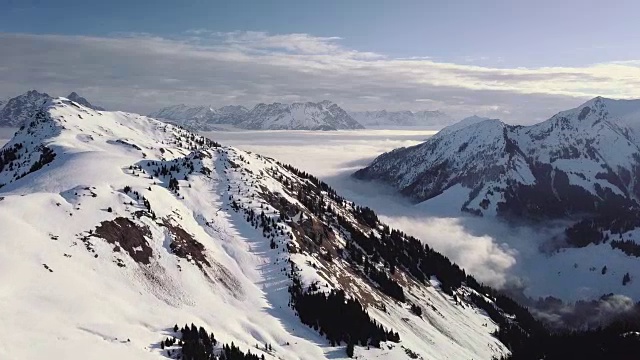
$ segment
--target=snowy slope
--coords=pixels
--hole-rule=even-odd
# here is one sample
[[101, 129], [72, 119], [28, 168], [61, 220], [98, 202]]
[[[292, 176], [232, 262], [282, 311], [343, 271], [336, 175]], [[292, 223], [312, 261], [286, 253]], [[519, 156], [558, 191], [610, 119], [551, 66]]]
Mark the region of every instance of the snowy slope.
[[[116, 359], [167, 359], [158, 342], [172, 333], [173, 324], [196, 323], [213, 331], [219, 340], [270, 358], [289, 359], [345, 358], [344, 345], [332, 347], [319, 333], [301, 323], [289, 305], [290, 268], [294, 269], [306, 285], [316, 281], [327, 290], [343, 288], [350, 296], [362, 299], [371, 317], [400, 334], [400, 343], [385, 342], [380, 349], [356, 346], [356, 357], [363, 359], [406, 359], [411, 350], [424, 359], [487, 359], [507, 353], [506, 347], [491, 335], [497, 325], [466, 298], [475, 291], [463, 286], [452, 297], [439, 289], [437, 280], [420, 283], [399, 267], [395, 276], [405, 289], [407, 303], [393, 300], [358, 272], [359, 268], [337, 252], [348, 240], [348, 234], [334, 222], [337, 215], [356, 225], [354, 205], [322, 191], [314, 182], [269, 158], [216, 144], [175, 126], [131, 113], [97, 111], [60, 97], [42, 106], [0, 153], [0, 269], [0, 316], [3, 320], [0, 358], [39, 359], [49, 356], [68, 359]], [[321, 217], [300, 202], [312, 195], [329, 206]], [[257, 225], [253, 212], [274, 223], [268, 229]], [[409, 301], [425, 309], [421, 318], [410, 312]], [[272, 352], [255, 349], [254, 344], [272, 343]], [[310, 244], [324, 238], [319, 248]], [[286, 221], [277, 220], [289, 212]]]
[[454, 120], [448, 115], [439, 111], [419, 111], [415, 112], [409, 111], [390, 111], [382, 110], [380, 111], [370, 111], [350, 112], [349, 114], [358, 122], [366, 128], [377, 128], [382, 129], [407, 127], [426, 128], [441, 128], [449, 124]]

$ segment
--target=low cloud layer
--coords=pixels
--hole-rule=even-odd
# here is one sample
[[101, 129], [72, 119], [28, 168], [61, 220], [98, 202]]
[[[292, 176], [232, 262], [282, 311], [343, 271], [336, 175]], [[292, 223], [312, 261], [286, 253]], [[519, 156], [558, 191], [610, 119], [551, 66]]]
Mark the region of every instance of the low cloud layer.
[[565, 303], [558, 299], [548, 298], [529, 303], [530, 307], [535, 315], [546, 323], [554, 327], [560, 328], [567, 327], [575, 329], [593, 328], [606, 325], [615, 320], [620, 320], [624, 319], [628, 320], [640, 318], [640, 306], [635, 303], [631, 298], [621, 295], [606, 295], [598, 299], [587, 301], [578, 301], [574, 303]]
[[432, 247], [450, 258], [454, 262], [463, 266], [465, 270], [481, 281], [495, 287], [500, 288], [517, 279], [511, 275], [511, 269], [516, 263], [517, 251], [504, 244], [500, 244], [497, 240], [487, 235], [476, 236], [471, 234], [455, 218], [420, 218], [389, 216], [382, 216], [381, 220], [414, 236], [426, 242]]
[[203, 29], [190, 31], [178, 37], [163, 38], [146, 34], [121, 34], [109, 37], [14, 34], [0, 33], [0, 48], [7, 49], [0, 58], [0, 96], [7, 97], [34, 88], [61, 96], [75, 90], [98, 104], [112, 108], [146, 113], [174, 103], [222, 105], [232, 104], [253, 105], [259, 102], [316, 101], [330, 99], [351, 110], [366, 110], [386, 108], [392, 110], [440, 109], [458, 117], [476, 113], [516, 123], [530, 123], [544, 119], [561, 110], [579, 105], [584, 100], [599, 95], [618, 98], [640, 97], [640, 63], [636, 61], [604, 63], [581, 67], [511, 68], [496, 68], [440, 62], [425, 58], [392, 58], [379, 54], [344, 48], [339, 37], [316, 37], [306, 34], [285, 34], [275, 35], [259, 32], [218, 33]]

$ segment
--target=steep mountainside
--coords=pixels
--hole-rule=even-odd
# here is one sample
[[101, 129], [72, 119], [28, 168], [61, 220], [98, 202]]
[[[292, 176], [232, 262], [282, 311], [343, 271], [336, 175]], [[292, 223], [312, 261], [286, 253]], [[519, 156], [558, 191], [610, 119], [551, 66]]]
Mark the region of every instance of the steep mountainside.
[[[372, 211], [345, 200], [318, 179], [269, 158], [220, 145], [178, 127], [135, 114], [97, 111], [60, 97], [42, 105], [0, 152], [0, 282], [3, 288], [0, 315], [2, 319], [0, 358], [40, 359], [54, 353], [56, 358], [79, 359], [91, 353], [93, 359], [167, 359], [198, 351], [220, 355], [234, 351], [251, 352], [260, 358], [301, 359], [346, 358], [351, 351], [359, 358], [374, 359], [432, 358], [489, 359], [508, 354], [507, 345], [513, 346], [540, 329], [529, 313], [512, 301], [483, 286], [426, 245], [381, 223]], [[203, 325], [176, 332], [175, 323]], [[193, 337], [207, 340], [193, 345]], [[170, 340], [179, 337], [186, 343]]]
[[241, 128], [255, 130], [323, 130], [358, 129], [362, 127], [342, 109], [337, 104], [327, 101], [316, 103], [311, 102], [287, 104], [276, 103], [270, 104], [258, 104], [253, 109], [249, 110], [241, 106], [225, 106], [218, 109], [203, 106], [191, 107], [184, 105], [170, 106], [148, 115], [151, 117], [166, 120], [192, 130], [205, 131], [213, 129], [220, 124], [228, 124]]
[[[31, 90], [26, 93], [10, 99], [5, 102], [0, 101], [0, 127], [19, 127], [28, 119], [33, 116], [34, 112], [42, 106], [46, 102], [52, 99], [52, 97], [46, 93], [41, 93], [35, 90]], [[80, 96], [75, 92], [72, 92], [68, 97], [69, 99], [87, 107], [97, 110], [104, 110], [104, 109], [91, 104], [84, 98]]]
[[416, 112], [408, 111], [390, 111], [383, 110], [379, 111], [349, 112], [352, 117], [366, 128], [386, 128], [409, 127], [434, 128], [441, 128], [450, 124], [454, 120], [448, 115], [439, 111], [420, 111]]

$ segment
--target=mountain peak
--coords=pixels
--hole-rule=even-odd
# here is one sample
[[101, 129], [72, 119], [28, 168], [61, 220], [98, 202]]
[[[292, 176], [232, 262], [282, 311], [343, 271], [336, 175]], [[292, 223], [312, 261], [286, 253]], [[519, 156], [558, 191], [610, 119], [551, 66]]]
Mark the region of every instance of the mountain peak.
[[93, 105], [85, 98], [81, 96], [74, 91], [67, 96], [67, 100], [68, 99], [84, 106], [90, 108], [100, 111], [104, 111], [105, 109], [101, 107]]
[[41, 93], [34, 89], [28, 91], [23, 95], [32, 96], [50, 96], [46, 93]]

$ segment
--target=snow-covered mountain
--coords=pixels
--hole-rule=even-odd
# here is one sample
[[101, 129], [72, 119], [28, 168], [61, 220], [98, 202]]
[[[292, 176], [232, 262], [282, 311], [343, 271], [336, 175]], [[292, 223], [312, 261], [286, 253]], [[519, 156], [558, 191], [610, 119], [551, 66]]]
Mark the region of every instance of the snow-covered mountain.
[[318, 103], [309, 102], [303, 103], [284, 104], [280, 103], [264, 104], [258, 104], [252, 110], [248, 112], [246, 117], [240, 125], [244, 128], [249, 129], [263, 129], [278, 130], [282, 129], [305, 130], [328, 130], [351, 129], [361, 129], [364, 127], [356, 121], [345, 111], [336, 104], [326, 100]]
[[[539, 236], [527, 235], [524, 242], [515, 241], [506, 244], [524, 255], [517, 264], [524, 288], [534, 293], [572, 299], [593, 299], [607, 293], [622, 294], [638, 301], [640, 292], [634, 282], [638, 280], [637, 259], [640, 255], [640, 163], [640, 100], [614, 100], [597, 97], [574, 109], [561, 112], [541, 123], [529, 126], [512, 126], [495, 119], [474, 119], [444, 129], [423, 143], [412, 147], [397, 149], [379, 156], [369, 166], [354, 173], [357, 178], [382, 181], [392, 186], [424, 208], [447, 207], [449, 212], [457, 210], [466, 213], [503, 219], [512, 224], [538, 232]], [[466, 221], [473, 228], [480, 220]], [[491, 224], [494, 219], [488, 219], [484, 224]], [[492, 233], [501, 241], [499, 233]]]
[[380, 179], [386, 181], [417, 201], [423, 201], [434, 197], [457, 185], [467, 189], [468, 195], [462, 209], [473, 213], [544, 217], [556, 217], [586, 212], [596, 212], [603, 207], [621, 208], [638, 205], [637, 200], [640, 196], [640, 185], [636, 180], [640, 165], [640, 139], [634, 127], [639, 119], [640, 101], [630, 102], [596, 98], [577, 108], [559, 113], [547, 121], [531, 126], [510, 126], [498, 120], [473, 121], [463, 126], [454, 126], [437, 134], [424, 143], [413, 147], [394, 150], [375, 159], [370, 166], [357, 172], [357, 177]]
[[352, 117], [366, 128], [381, 128], [379, 129], [409, 127], [432, 128], [439, 129], [452, 123], [453, 119], [448, 115], [439, 111], [419, 111], [415, 112], [409, 111], [390, 111], [383, 110], [379, 111], [372, 111], [350, 112]]
[[[5, 102], [0, 101], [0, 127], [19, 127], [28, 119], [32, 116], [34, 112], [42, 106], [46, 102], [53, 98], [47, 93], [41, 93], [35, 90], [31, 90], [16, 97], [9, 99]], [[97, 110], [104, 110], [103, 108], [91, 105], [85, 98], [79, 96], [76, 92], [72, 92], [67, 98], [84, 106]]]
[[574, 221], [565, 231], [567, 246], [579, 247], [610, 242], [608, 246], [629, 256], [640, 256], [640, 202], [640, 100], [614, 100], [597, 97], [574, 109], [561, 112], [544, 122], [530, 126], [512, 126], [495, 119], [477, 119], [445, 129], [423, 143], [413, 147], [396, 149], [378, 157], [367, 167], [356, 172], [355, 176], [362, 179], [376, 179], [390, 184], [417, 202], [438, 198], [442, 204], [453, 204], [463, 211], [479, 215], [497, 215], [509, 218], [528, 219], [562, 219]]
[[204, 106], [189, 107], [185, 105], [170, 106], [148, 115], [151, 117], [166, 120], [193, 130], [204, 131], [210, 130], [221, 124], [229, 124], [239, 128], [255, 130], [327, 130], [350, 129], [359, 129], [363, 127], [358, 123], [336, 104], [329, 101], [324, 101], [317, 103], [312, 102], [287, 104], [278, 103], [266, 104], [260, 103], [250, 110], [241, 106], [226, 106], [216, 109]]
[[[0, 358], [41, 359], [50, 356], [68, 359], [143, 359], [175, 358], [192, 347], [163, 339], [175, 337], [188, 341], [207, 338], [198, 345], [220, 354], [230, 350], [221, 344], [231, 344], [260, 358], [297, 359], [346, 358], [350, 347], [359, 359], [490, 359], [508, 354], [507, 345], [537, 329], [526, 310], [477, 282], [419, 240], [383, 225], [372, 211], [345, 200], [317, 178], [269, 158], [227, 147], [170, 124], [131, 113], [97, 111], [64, 98], [56, 98], [38, 108], [0, 153], [0, 232], [1, 336]], [[192, 332], [175, 332], [175, 324], [197, 324]]]

